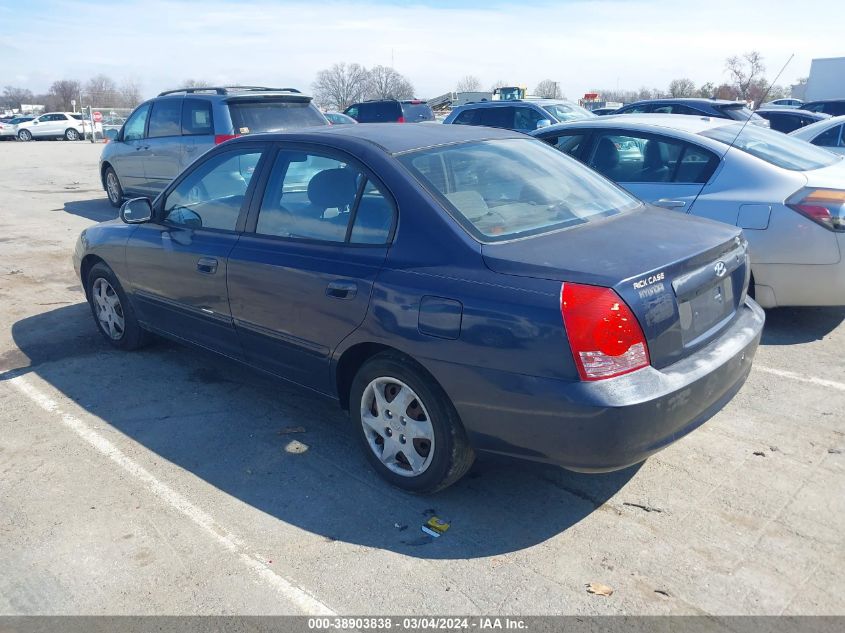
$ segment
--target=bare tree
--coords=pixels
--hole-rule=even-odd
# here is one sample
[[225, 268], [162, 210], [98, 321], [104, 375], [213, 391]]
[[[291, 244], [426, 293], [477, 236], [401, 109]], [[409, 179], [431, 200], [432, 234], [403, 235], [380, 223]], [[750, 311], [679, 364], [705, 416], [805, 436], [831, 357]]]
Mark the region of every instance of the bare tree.
[[457, 82], [455, 89], [456, 92], [477, 92], [481, 90], [481, 82], [476, 76], [470, 75], [466, 75]]
[[116, 106], [118, 101], [118, 92], [117, 85], [113, 79], [104, 74], [100, 74], [93, 77], [86, 82], [84, 92], [89, 101], [88, 105], [101, 106]]
[[120, 107], [133, 108], [136, 106], [143, 100], [140, 89], [139, 83], [133, 79], [130, 78], [123, 81], [119, 89], [119, 102]]
[[10, 86], [5, 86], [3, 90], [2, 98], [0, 98], [0, 105], [6, 108], [15, 109], [20, 109], [22, 103], [32, 104], [34, 98], [32, 92], [28, 89]]
[[356, 63], [349, 64], [339, 63], [334, 65], [329, 69], [325, 69], [318, 72], [316, 79], [312, 85], [316, 102], [319, 106], [342, 110], [354, 103], [363, 99], [369, 87], [369, 75], [366, 68]]
[[543, 79], [536, 87], [534, 91], [535, 95], [541, 98], [556, 99], [564, 98], [560, 88], [559, 83], [549, 79]]
[[52, 84], [48, 92], [46, 105], [48, 110], [58, 110], [69, 111], [73, 110], [72, 100], [80, 100], [81, 86], [79, 81], [65, 79], [56, 81]]
[[492, 84], [489, 90], [489, 92], [493, 92], [497, 89], [509, 85], [503, 80], [499, 79]]
[[697, 91], [696, 96], [703, 98], [712, 98], [716, 90], [716, 86], [711, 82], [707, 82], [700, 87]]
[[676, 98], [691, 97], [696, 94], [696, 87], [693, 81], [687, 78], [679, 78], [671, 81], [668, 88], [669, 95]]
[[761, 54], [756, 51], [752, 51], [739, 56], [733, 56], [727, 59], [725, 67], [740, 98], [747, 101], [749, 98], [749, 91], [756, 81], [763, 77], [765, 72], [765, 67]]
[[366, 96], [371, 99], [412, 99], [414, 96], [414, 90], [413, 86], [408, 79], [392, 68], [379, 65], [372, 68], [369, 72]]
[[726, 83], [717, 86], [714, 92], [713, 97], [717, 99], [734, 100], [739, 99], [739, 94], [736, 87]]
[[591, 89], [589, 92], [598, 94], [601, 99], [607, 102], [615, 102], [628, 103], [639, 100], [639, 92], [633, 90], [617, 89]]
[[189, 78], [180, 83], [180, 88], [198, 88], [209, 87], [213, 85], [213, 83], [209, 81], [202, 79], [193, 79]]

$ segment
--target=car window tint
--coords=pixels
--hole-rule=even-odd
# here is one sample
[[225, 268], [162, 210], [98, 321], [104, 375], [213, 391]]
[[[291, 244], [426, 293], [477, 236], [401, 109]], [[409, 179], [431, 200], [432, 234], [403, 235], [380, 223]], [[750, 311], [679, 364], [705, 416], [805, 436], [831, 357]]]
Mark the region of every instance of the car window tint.
[[266, 97], [258, 99], [250, 99], [238, 98], [229, 102], [228, 106], [236, 135], [263, 132], [275, 132], [299, 128], [323, 126], [328, 124], [327, 120], [310, 101]]
[[150, 107], [150, 103], [142, 105], [133, 113], [125, 124], [123, 136], [123, 141], [131, 141], [140, 139], [144, 137], [146, 122]]
[[841, 132], [843, 125], [834, 126], [816, 137], [812, 142], [815, 145], [823, 147], [835, 147], [839, 146]]
[[460, 113], [453, 122], [454, 124], [465, 125], [480, 125], [479, 120], [480, 109], [468, 109]]
[[433, 121], [435, 117], [432, 110], [427, 103], [402, 103], [401, 106], [403, 116], [406, 122], [410, 122]]
[[238, 151], [231, 151], [219, 154], [201, 164], [183, 180], [167, 197], [164, 208], [165, 221], [169, 223], [194, 228], [203, 228], [233, 231], [249, 184], [261, 155], [259, 151], [250, 148]]
[[561, 134], [561, 136], [544, 139], [559, 150], [576, 158], [580, 152], [584, 142], [586, 135], [582, 133], [574, 133], [570, 134]]
[[696, 184], [704, 184], [709, 180], [720, 160], [716, 154], [702, 148], [688, 144], [684, 144], [684, 148], [679, 162], [675, 169], [672, 181], [677, 183]]
[[275, 160], [261, 204], [256, 229], [257, 234], [335, 242], [341, 242], [345, 240], [349, 219], [363, 176], [357, 169], [331, 157], [295, 151], [280, 151]]
[[531, 108], [523, 107], [514, 107], [514, 129], [519, 130], [525, 130], [532, 131], [536, 129], [539, 121], [544, 119], [549, 120], [548, 116], [542, 114]]
[[173, 136], [177, 136], [181, 135], [181, 113], [182, 99], [162, 99], [157, 101], [153, 102], [148, 131], [148, 137], [151, 138]]
[[779, 167], [794, 171], [806, 171], [820, 168], [833, 164], [842, 158], [792, 136], [754, 125], [734, 124], [706, 130], [701, 135], [718, 141], [726, 145], [737, 148], [759, 159]]
[[713, 156], [703, 150], [663, 137], [616, 135], [600, 135], [588, 163], [604, 175], [619, 183], [705, 182]]
[[383, 122], [396, 122], [402, 116], [402, 108], [398, 102], [366, 102], [358, 105], [358, 114], [356, 118], [360, 123]]
[[491, 127], [510, 129], [515, 129], [514, 123], [515, 113], [515, 107], [492, 107], [479, 109], [479, 125]]
[[350, 238], [350, 243], [361, 244], [383, 245], [387, 243], [394, 220], [394, 210], [392, 205], [377, 187], [373, 181], [368, 180], [356, 207]]
[[650, 112], [650, 104], [642, 104], [638, 105], [634, 105], [624, 108], [624, 113], [645, 113]]
[[199, 99], [184, 99], [182, 107], [182, 135], [213, 135], [212, 113], [211, 102]]
[[561, 103], [557, 104], [544, 105], [543, 109], [551, 113], [558, 121], [563, 122], [591, 117], [593, 113], [580, 106], [574, 104]]

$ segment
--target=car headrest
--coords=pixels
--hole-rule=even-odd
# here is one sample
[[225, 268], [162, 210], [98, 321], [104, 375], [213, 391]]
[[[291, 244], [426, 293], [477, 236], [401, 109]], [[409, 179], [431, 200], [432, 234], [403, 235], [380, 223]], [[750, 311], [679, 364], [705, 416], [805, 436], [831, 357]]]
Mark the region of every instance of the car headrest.
[[307, 191], [308, 198], [312, 205], [321, 209], [340, 208], [350, 205], [354, 202], [357, 191], [356, 173], [352, 170], [343, 168], [336, 168], [322, 171], [318, 173], [310, 180]]
[[668, 153], [664, 144], [654, 140], [650, 140], [645, 143], [643, 155], [644, 159], [643, 163], [645, 168], [660, 168], [666, 166], [668, 161]]
[[596, 149], [594, 161], [595, 167], [600, 171], [607, 171], [616, 167], [620, 161], [619, 153], [614, 142], [610, 138], [604, 137], [599, 142]]

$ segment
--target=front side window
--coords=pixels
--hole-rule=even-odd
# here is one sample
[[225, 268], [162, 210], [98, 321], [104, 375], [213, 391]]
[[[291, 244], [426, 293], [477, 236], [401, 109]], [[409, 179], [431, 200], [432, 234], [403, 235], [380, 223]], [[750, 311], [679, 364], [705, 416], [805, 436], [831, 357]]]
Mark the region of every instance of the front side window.
[[557, 121], [562, 122], [593, 117], [593, 113], [577, 105], [568, 104], [555, 104], [542, 106], [543, 108], [551, 114]]
[[823, 133], [817, 136], [812, 142], [813, 145], [824, 147], [839, 147], [840, 145], [843, 126], [841, 125], [832, 127]]
[[701, 133], [701, 135], [735, 147], [755, 157], [778, 167], [794, 171], [804, 171], [822, 168], [833, 164], [842, 158], [792, 136], [758, 126], [734, 124], [710, 129]]
[[147, 103], [140, 106], [130, 117], [125, 124], [123, 135], [123, 141], [133, 141], [142, 139], [144, 136], [147, 118], [151, 105]]
[[453, 124], [464, 125], [481, 125], [478, 114], [481, 111], [477, 109], [469, 109], [462, 112], [454, 119]]
[[148, 138], [175, 136], [181, 136], [182, 99], [162, 99], [153, 103], [148, 132]]
[[257, 222], [256, 233], [262, 235], [340, 243], [347, 241], [363, 244], [385, 244], [392, 228], [394, 215], [393, 207], [375, 184], [354, 166], [333, 157], [296, 151], [281, 151], [277, 156], [264, 193]]
[[498, 241], [568, 228], [637, 208], [641, 203], [585, 166], [543, 143], [532, 139], [506, 139], [492, 141], [472, 142], [414, 151], [400, 156], [400, 161], [441, 203], [446, 210], [469, 232], [482, 242]]
[[212, 109], [210, 101], [199, 99], [192, 99], [188, 98], [183, 101], [182, 110], [182, 120], [181, 133], [184, 135], [213, 135]]
[[514, 109], [514, 129], [519, 130], [525, 130], [532, 131], [537, 129], [537, 123], [541, 120], [548, 118], [533, 109], [524, 107], [518, 107]]
[[230, 151], [219, 154], [197, 166], [166, 198], [164, 208], [164, 219], [165, 223], [197, 229], [201, 228], [234, 231], [247, 189], [262, 153], [254, 148], [245, 149], [237, 151]]

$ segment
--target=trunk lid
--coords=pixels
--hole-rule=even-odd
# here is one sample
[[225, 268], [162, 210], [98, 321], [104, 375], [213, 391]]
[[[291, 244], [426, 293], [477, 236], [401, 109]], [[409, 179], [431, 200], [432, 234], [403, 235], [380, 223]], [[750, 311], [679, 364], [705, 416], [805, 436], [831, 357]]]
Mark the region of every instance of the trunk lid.
[[524, 239], [483, 245], [482, 256], [489, 269], [502, 274], [611, 287], [621, 296], [637, 317], [648, 342], [652, 365], [658, 368], [668, 365], [694, 352], [711, 340], [732, 321], [745, 298], [750, 272], [747, 257], [747, 245], [737, 227], [644, 206], [639, 210], [559, 231]]

